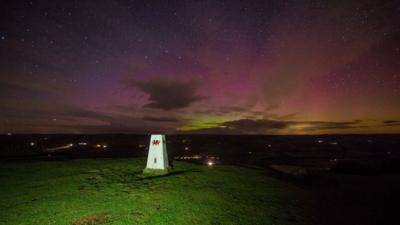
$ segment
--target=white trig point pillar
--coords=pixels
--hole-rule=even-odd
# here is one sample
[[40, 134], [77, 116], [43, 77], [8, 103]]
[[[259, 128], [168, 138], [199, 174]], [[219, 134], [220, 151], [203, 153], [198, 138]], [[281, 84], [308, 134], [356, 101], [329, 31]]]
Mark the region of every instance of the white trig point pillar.
[[167, 173], [169, 169], [168, 158], [166, 144], [166, 140], [165, 135], [159, 134], [153, 134], [150, 139], [148, 156], [147, 161], [146, 169], [143, 171], [146, 173], [154, 173], [158, 174]]

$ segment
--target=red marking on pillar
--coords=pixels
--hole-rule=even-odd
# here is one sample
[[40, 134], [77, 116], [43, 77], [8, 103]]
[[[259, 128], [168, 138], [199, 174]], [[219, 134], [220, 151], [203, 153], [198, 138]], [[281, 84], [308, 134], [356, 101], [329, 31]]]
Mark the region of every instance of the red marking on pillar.
[[160, 141], [158, 140], [153, 140], [152, 143], [152, 145], [159, 145], [160, 143]]

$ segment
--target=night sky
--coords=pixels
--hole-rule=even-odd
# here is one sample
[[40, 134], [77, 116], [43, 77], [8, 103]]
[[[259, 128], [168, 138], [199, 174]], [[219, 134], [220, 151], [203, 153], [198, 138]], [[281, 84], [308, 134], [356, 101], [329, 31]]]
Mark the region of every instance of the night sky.
[[183, 1], [67, 1], [1, 1], [0, 12], [0, 133], [151, 133], [268, 134], [393, 133], [400, 133], [400, 3], [394, 1]]

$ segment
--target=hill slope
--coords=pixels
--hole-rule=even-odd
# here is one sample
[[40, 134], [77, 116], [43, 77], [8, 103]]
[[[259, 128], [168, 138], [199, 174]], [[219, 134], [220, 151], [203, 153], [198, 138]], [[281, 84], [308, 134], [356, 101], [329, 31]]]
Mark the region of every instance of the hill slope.
[[81, 159], [68, 161], [45, 161], [4, 163], [0, 165], [0, 224], [54, 224], [58, 225], [69, 224], [219, 224], [300, 224], [306, 223], [299, 207], [294, 200], [295, 187], [274, 178], [265, 175], [264, 171], [231, 166], [208, 167], [180, 162], [176, 162], [174, 172], [168, 176], [148, 178], [140, 175], [145, 163], [143, 159]]

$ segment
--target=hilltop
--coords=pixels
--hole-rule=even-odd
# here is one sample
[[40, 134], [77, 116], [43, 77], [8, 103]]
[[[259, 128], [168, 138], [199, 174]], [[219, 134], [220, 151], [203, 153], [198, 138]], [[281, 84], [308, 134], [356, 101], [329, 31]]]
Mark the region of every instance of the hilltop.
[[266, 176], [265, 171], [261, 170], [230, 166], [223, 166], [211, 167], [181, 162], [176, 162], [174, 172], [167, 176], [153, 177], [144, 177], [141, 173], [145, 163], [144, 159], [80, 159], [64, 161], [40, 161], [3, 163], [0, 167], [0, 182], [1, 186], [0, 199], [0, 224], [55, 224], [59, 225], [78, 224], [260, 224], [304, 224], [301, 205], [297, 204], [293, 197], [296, 191], [295, 187], [270, 176]]

